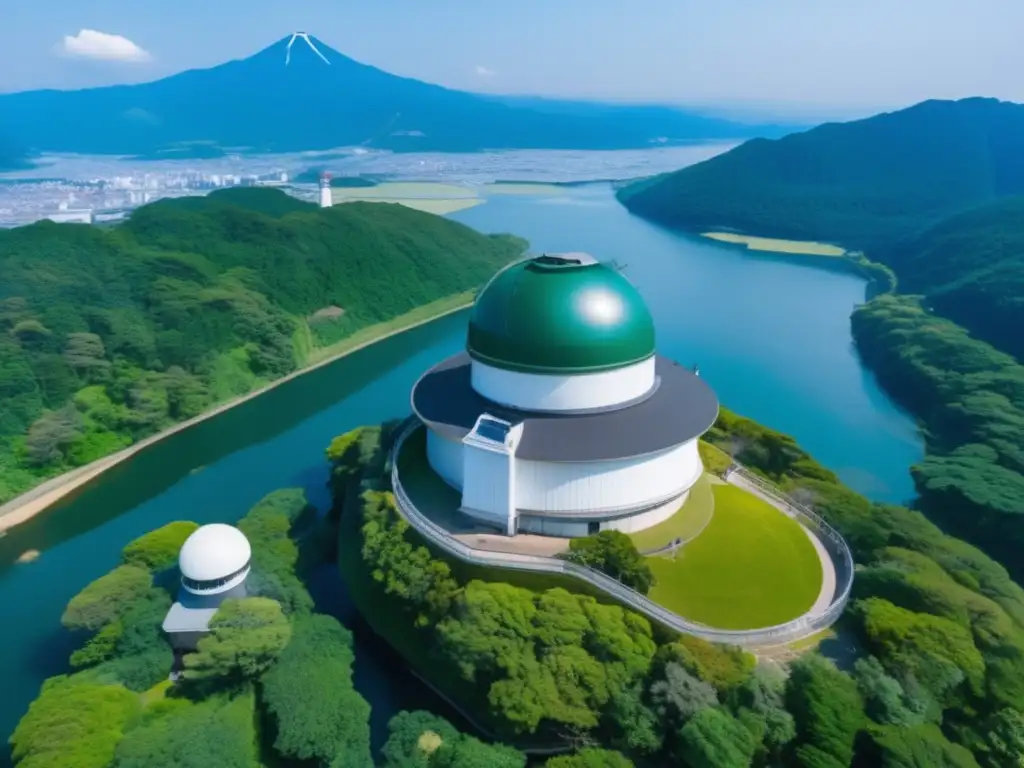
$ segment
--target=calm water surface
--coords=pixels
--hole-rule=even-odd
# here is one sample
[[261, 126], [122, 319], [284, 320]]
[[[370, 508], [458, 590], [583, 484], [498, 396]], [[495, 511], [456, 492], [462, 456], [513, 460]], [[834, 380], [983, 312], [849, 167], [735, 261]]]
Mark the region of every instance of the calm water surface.
[[[886, 399], [855, 357], [849, 331], [849, 313], [864, 297], [865, 282], [852, 276], [742, 253], [726, 247], [666, 232], [628, 214], [614, 202], [609, 186], [597, 185], [546, 197], [499, 197], [452, 217], [487, 232], [511, 231], [531, 239], [535, 251], [587, 251], [599, 258], [617, 259], [648, 301], [657, 322], [659, 351], [687, 364], [696, 363], [727, 407], [788, 433], [855, 488], [878, 500], [902, 501], [913, 493], [907, 470], [923, 453], [913, 423]], [[466, 316], [463, 312], [388, 340], [289, 383], [160, 444], [109, 473], [95, 485], [0, 540], [0, 731], [6, 738], [46, 677], [64, 671], [71, 644], [58, 623], [64, 605], [80, 588], [115, 565], [121, 548], [132, 538], [175, 519], [234, 522], [263, 495], [276, 488], [301, 485], [320, 506], [326, 504], [324, 449], [333, 436], [359, 425], [405, 415], [409, 408], [409, 389], [425, 367], [462, 347]], [[424, 706], [450, 714], [403, 670], [399, 661], [357, 627], [356, 684], [373, 706], [375, 739], [379, 743], [383, 725], [397, 709]], [[318, 598], [352, 627], [357, 619], [342, 587], [332, 590], [333, 574], [325, 571], [313, 586]], [[16, 555], [33, 547], [44, 554], [32, 564], [13, 565]]]

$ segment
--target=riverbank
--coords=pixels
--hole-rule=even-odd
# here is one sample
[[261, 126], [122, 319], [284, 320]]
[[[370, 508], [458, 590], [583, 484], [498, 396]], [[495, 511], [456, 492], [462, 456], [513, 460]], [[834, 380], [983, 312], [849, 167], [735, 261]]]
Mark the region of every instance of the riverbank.
[[727, 245], [740, 247], [747, 252], [769, 258], [779, 258], [827, 269], [838, 268], [864, 277], [869, 282], [868, 300], [882, 294], [895, 292], [897, 285], [897, 276], [887, 265], [869, 260], [862, 251], [849, 251], [840, 246], [823, 242], [790, 240], [763, 237], [732, 232], [701, 232], [701, 237]]
[[257, 397], [287, 382], [327, 365], [378, 342], [451, 314], [464, 310], [472, 304], [473, 290], [441, 299], [414, 309], [385, 322], [369, 326], [334, 344], [312, 352], [304, 367], [244, 395], [225, 402], [201, 414], [148, 437], [118, 452], [45, 481], [34, 488], [0, 506], [0, 535], [40, 514], [56, 503], [147, 448]]

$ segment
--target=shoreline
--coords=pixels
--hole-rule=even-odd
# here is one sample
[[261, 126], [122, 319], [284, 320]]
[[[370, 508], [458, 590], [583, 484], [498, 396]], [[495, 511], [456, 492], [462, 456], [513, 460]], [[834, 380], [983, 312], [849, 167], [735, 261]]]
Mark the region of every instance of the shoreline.
[[[466, 301], [392, 329], [318, 360], [250, 392], [218, 405], [199, 415], [173, 425], [115, 453], [47, 480], [0, 506], [0, 538], [15, 527], [24, 523], [42, 513], [73, 492], [85, 486], [112, 468], [131, 458], [147, 448], [257, 397], [279, 386], [389, 338], [472, 307], [472, 298], [468, 297]], [[423, 311], [428, 304], [413, 309], [379, 325], [397, 321], [403, 317]], [[471, 292], [466, 292], [439, 299], [431, 304], [452, 301]]]

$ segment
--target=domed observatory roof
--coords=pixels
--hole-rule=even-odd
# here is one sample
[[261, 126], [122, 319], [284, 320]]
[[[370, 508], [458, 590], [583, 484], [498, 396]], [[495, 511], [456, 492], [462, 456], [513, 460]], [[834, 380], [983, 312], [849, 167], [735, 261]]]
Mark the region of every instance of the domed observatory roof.
[[466, 349], [472, 361], [472, 386], [479, 394], [496, 403], [523, 411], [546, 412], [572, 412], [614, 407], [633, 402], [654, 390], [655, 382], [655, 332], [652, 318], [637, 289], [617, 270], [584, 254], [547, 255], [518, 262], [499, 272], [481, 291], [471, 312]]
[[235, 527], [224, 524], [210, 524], [198, 528], [186, 540], [179, 553], [179, 566], [182, 586], [192, 594], [206, 595], [227, 591], [242, 582], [248, 574], [251, 557], [251, 547], [245, 535]]
[[654, 323], [637, 289], [619, 272], [585, 254], [545, 255], [519, 262], [501, 271], [486, 285], [477, 298], [470, 317], [467, 348], [471, 357], [491, 366], [513, 371], [546, 374], [592, 373], [624, 367], [652, 357], [655, 352]]

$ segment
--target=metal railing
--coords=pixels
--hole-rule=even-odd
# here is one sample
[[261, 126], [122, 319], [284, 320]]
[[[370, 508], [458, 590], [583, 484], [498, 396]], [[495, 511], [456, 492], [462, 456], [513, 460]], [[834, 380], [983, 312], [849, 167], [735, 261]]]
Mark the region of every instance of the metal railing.
[[406, 440], [414, 431], [422, 426], [418, 419], [412, 418], [402, 426], [392, 447], [390, 457], [392, 488], [399, 512], [420, 535], [456, 559], [476, 565], [568, 575], [581, 580], [603, 591], [625, 606], [642, 614], [651, 620], [678, 632], [697, 636], [709, 641], [749, 647], [779, 644], [804, 637], [827, 627], [837, 620], [845, 606], [852, 580], [852, 558], [841, 536], [811, 511], [803, 511], [778, 491], [774, 491], [780, 500], [821, 530], [849, 558], [849, 583], [826, 609], [816, 614], [808, 614], [780, 625], [750, 630], [725, 630], [712, 628], [678, 615], [607, 575], [596, 570], [554, 557], [476, 549], [461, 541], [420, 512], [407, 493], [399, 477], [398, 456]]

